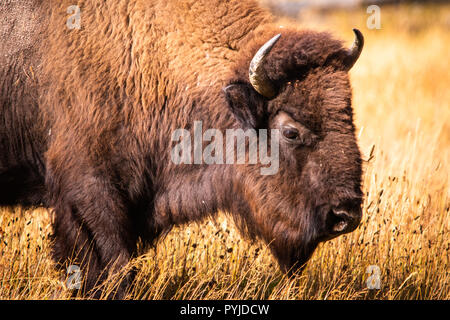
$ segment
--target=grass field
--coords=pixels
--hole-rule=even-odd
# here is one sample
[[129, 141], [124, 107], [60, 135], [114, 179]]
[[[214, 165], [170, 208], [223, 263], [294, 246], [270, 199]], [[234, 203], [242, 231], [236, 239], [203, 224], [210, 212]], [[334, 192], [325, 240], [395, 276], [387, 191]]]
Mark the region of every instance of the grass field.
[[[250, 243], [237, 234], [232, 224], [221, 215], [217, 220], [175, 229], [153, 249], [131, 262], [139, 271], [134, 288], [127, 296], [131, 299], [450, 299], [450, 270], [449, 266], [450, 244], [450, 183], [450, 6], [425, 6], [409, 6], [381, 8], [381, 30], [369, 30], [366, 26], [367, 13], [363, 10], [303, 15], [300, 22], [315, 29], [328, 30], [350, 43], [353, 39], [351, 27], [358, 27], [365, 34], [366, 46], [351, 74], [354, 91], [354, 104], [360, 147], [365, 159], [363, 180], [365, 197], [362, 223], [356, 231], [320, 245], [302, 274], [289, 280], [280, 272], [268, 249], [262, 243]], [[44, 210], [27, 211], [19, 209], [0, 211], [0, 299], [65, 299], [71, 295], [64, 283], [65, 274], [57, 272], [50, 257], [51, 216]], [[372, 265], [379, 266], [380, 290], [368, 289], [366, 282], [370, 276], [367, 270]], [[118, 282], [112, 279], [106, 284], [105, 293]]]

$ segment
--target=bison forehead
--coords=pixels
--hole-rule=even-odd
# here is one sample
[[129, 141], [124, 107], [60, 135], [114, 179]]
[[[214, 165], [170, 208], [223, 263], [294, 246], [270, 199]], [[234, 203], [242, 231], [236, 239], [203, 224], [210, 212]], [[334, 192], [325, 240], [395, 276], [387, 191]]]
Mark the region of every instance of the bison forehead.
[[330, 66], [336, 69], [344, 69], [343, 62], [347, 50], [342, 46], [342, 42], [332, 38], [330, 34], [325, 32], [287, 30], [282, 33], [280, 41], [273, 49], [267, 60], [265, 66], [266, 72], [270, 79], [276, 82], [284, 82], [293, 79], [297, 79], [302, 74], [306, 73], [310, 70], [319, 67], [325, 67]]
[[349, 82], [347, 73], [342, 71], [337, 72], [329, 68], [320, 68], [306, 75], [301, 80], [289, 81], [284, 84], [278, 97], [270, 102], [271, 112], [274, 114], [281, 110], [288, 112], [293, 118], [307, 126], [310, 129], [318, 133], [327, 127], [327, 123], [331, 122], [336, 123], [351, 121], [352, 110], [351, 107], [351, 88]]

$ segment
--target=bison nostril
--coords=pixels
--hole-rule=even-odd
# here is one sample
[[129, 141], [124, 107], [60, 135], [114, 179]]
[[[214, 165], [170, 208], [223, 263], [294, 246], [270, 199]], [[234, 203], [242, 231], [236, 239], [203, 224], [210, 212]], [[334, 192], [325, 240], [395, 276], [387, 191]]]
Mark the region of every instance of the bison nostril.
[[333, 231], [338, 232], [342, 232], [347, 228], [348, 224], [346, 221], [340, 221], [340, 222], [334, 225], [333, 230]]
[[347, 215], [345, 212], [341, 211], [330, 210], [328, 217], [328, 223], [330, 231], [334, 233], [336, 232], [340, 232], [344, 231], [347, 227], [348, 226]]
[[359, 215], [350, 213], [346, 211], [337, 209], [332, 209], [329, 214], [329, 221], [330, 221], [329, 225], [331, 228], [330, 232], [337, 233], [348, 232], [352, 231], [356, 228], [359, 223]]
[[332, 228], [334, 232], [343, 232], [348, 226], [349, 225], [348, 220], [346, 213], [342, 212], [336, 213], [338, 212], [333, 212], [335, 219], [334, 217], [335, 222]]

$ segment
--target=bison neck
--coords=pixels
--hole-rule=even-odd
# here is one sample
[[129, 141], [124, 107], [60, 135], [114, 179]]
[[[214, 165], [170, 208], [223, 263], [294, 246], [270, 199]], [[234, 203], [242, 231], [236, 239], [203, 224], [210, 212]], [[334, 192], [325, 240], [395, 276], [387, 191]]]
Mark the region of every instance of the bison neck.
[[213, 216], [220, 211], [225, 212], [233, 212], [237, 203], [243, 202], [238, 195], [237, 188], [232, 179], [234, 172], [233, 166], [227, 165], [218, 165], [200, 166], [200, 165], [172, 175], [172, 179], [157, 193], [155, 200], [155, 222], [158, 228], [163, 230], [168, 229], [174, 225], [182, 224], [194, 221], [200, 221], [209, 216]]

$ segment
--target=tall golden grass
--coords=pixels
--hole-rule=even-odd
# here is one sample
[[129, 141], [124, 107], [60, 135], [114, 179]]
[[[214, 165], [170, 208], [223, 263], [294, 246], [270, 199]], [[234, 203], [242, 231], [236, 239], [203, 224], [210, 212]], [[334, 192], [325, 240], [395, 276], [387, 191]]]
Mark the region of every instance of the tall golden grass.
[[[366, 37], [366, 47], [351, 74], [354, 91], [354, 106], [360, 146], [365, 159], [364, 180], [365, 198], [362, 223], [356, 231], [320, 245], [303, 273], [289, 280], [279, 270], [267, 247], [260, 243], [250, 243], [239, 236], [231, 223], [222, 215], [215, 221], [209, 220], [199, 225], [194, 224], [175, 229], [154, 248], [132, 261], [127, 268], [137, 267], [139, 271], [134, 286], [126, 297], [130, 299], [450, 299], [449, 279], [449, 226], [450, 92], [450, 6], [407, 6], [382, 8], [381, 30], [366, 29], [365, 9], [319, 14], [313, 12], [300, 16], [299, 23], [316, 29], [331, 30], [340, 38], [352, 40], [351, 27], [359, 27]], [[51, 216], [43, 209], [28, 211], [19, 208], [0, 212], [0, 299], [68, 299], [71, 292], [65, 287], [65, 274], [57, 272], [50, 257]], [[370, 275], [367, 268], [373, 265], [379, 266], [381, 289], [369, 289], [366, 283]], [[119, 282], [112, 277], [104, 287], [105, 296]]]

